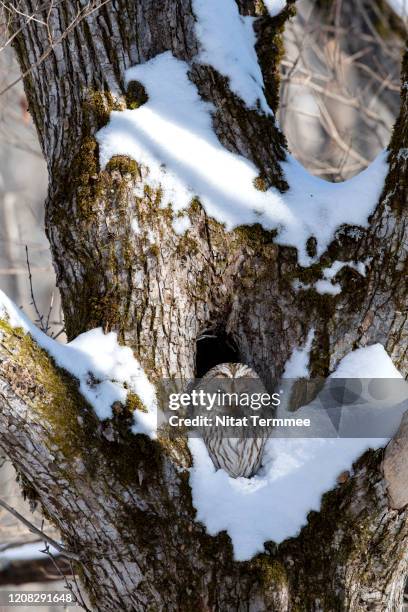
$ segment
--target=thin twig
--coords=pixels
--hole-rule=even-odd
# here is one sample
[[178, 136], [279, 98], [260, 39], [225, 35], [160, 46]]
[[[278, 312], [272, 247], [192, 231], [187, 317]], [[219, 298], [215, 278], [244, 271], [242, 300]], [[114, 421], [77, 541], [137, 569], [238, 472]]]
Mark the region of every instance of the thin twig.
[[46, 334], [46, 329], [44, 328], [43, 321], [43, 315], [40, 314], [35, 298], [34, 293], [32, 281], [32, 276], [30, 262], [29, 260], [28, 247], [29, 246], [25, 245], [26, 256], [26, 260], [29, 278], [30, 292], [32, 301], [32, 305], [34, 306], [37, 316], [37, 321], [39, 325], [41, 330]]
[[64, 324], [61, 329], [55, 334], [51, 334], [51, 337], [55, 340], [66, 331], [65, 326]]
[[89, 610], [86, 605], [80, 588], [77, 580], [75, 572], [73, 570], [73, 565], [71, 560], [70, 559], [71, 574], [72, 574], [74, 583], [78, 593], [81, 600], [82, 607], [86, 610], [88, 611]]
[[55, 540], [49, 536], [44, 533], [41, 529], [37, 528], [34, 524], [29, 521], [13, 508], [4, 501], [0, 499], [0, 506], [6, 510], [21, 522], [29, 529], [31, 533], [34, 533], [40, 536], [42, 540], [44, 540], [54, 547], [55, 549], [59, 551], [61, 555], [69, 559], [76, 561], [80, 561], [80, 556], [73, 552], [67, 550], [60, 544]]
[[17, 78], [0, 91], [0, 96], [3, 95], [31, 73], [34, 69], [39, 67], [43, 62], [51, 53], [57, 45], [61, 43], [77, 26], [81, 21], [112, 0], [105, 0], [96, 6], [89, 6], [82, 8], [76, 16], [61, 35], [44, 51], [36, 62], [35, 62]]
[[65, 588], [71, 592], [75, 599], [75, 602], [81, 607], [88, 612], [92, 612], [86, 605], [81, 591], [78, 584], [71, 560], [69, 560], [69, 564], [72, 578], [77, 592], [75, 593], [72, 585], [69, 581], [66, 574], [64, 574], [56, 561], [54, 556], [51, 551], [48, 544], [46, 542], [44, 551], [51, 559], [60, 577], [64, 580], [65, 584]]

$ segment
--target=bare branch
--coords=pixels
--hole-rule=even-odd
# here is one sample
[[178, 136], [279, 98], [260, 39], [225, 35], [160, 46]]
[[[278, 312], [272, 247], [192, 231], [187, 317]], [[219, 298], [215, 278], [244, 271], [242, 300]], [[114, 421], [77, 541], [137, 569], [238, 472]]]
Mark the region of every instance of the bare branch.
[[37, 61], [30, 66], [26, 71], [8, 85], [2, 90], [0, 92], [0, 97], [11, 89], [18, 83], [30, 74], [34, 69], [39, 67], [42, 63], [50, 54], [78, 25], [81, 21], [112, 0], [104, 0], [100, 2], [97, 0], [91, 0], [88, 5], [79, 11], [77, 15], [62, 34], [57, 39], [53, 40], [49, 47], [44, 51]]
[[31, 267], [30, 265], [28, 249], [27, 245], [25, 246], [26, 256], [26, 261], [28, 272], [29, 278], [30, 292], [32, 301], [32, 305], [34, 306], [37, 317], [37, 321], [41, 329], [45, 333], [47, 333], [48, 329], [47, 325], [48, 324], [44, 325], [43, 320], [43, 315], [39, 311], [34, 294], [32, 279]]
[[76, 593], [73, 586], [68, 579], [67, 572], [62, 571], [61, 567], [57, 562], [49, 547], [48, 543], [45, 543], [45, 548], [44, 552], [48, 555], [52, 562], [60, 578], [64, 580], [65, 584], [65, 588], [73, 595], [78, 605], [82, 608], [88, 612], [92, 612], [86, 605], [85, 601], [78, 583], [71, 560], [69, 560], [70, 573], [72, 577], [76, 591]]
[[61, 555], [69, 559], [76, 561], [80, 561], [80, 556], [72, 552], [67, 550], [60, 544], [55, 540], [49, 536], [45, 534], [42, 530], [36, 527], [33, 523], [29, 521], [13, 508], [4, 501], [0, 499], [0, 506], [6, 510], [26, 526], [33, 533], [37, 534], [44, 540], [53, 546], [57, 550], [59, 551]]

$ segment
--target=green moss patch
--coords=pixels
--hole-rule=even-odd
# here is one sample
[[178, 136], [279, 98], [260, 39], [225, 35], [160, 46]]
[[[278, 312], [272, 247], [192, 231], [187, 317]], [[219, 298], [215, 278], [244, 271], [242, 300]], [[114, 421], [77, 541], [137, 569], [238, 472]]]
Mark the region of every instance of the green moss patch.
[[135, 80], [133, 80], [128, 83], [127, 90], [125, 96], [127, 108], [133, 110], [138, 108], [144, 104], [148, 101], [148, 96], [143, 84]]

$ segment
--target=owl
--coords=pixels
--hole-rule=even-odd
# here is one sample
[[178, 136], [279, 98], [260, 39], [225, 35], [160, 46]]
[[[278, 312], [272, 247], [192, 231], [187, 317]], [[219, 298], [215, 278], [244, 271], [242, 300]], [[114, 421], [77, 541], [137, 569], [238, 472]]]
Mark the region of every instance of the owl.
[[[203, 439], [214, 466], [218, 469], [222, 469], [234, 478], [243, 477], [249, 478], [256, 474], [261, 465], [265, 445], [267, 437], [248, 437], [248, 430], [243, 427], [233, 427], [234, 437], [227, 437], [225, 429], [213, 425], [203, 429]], [[211, 369], [201, 380], [196, 389], [213, 390], [223, 388], [223, 380], [225, 392], [231, 393], [238, 390], [242, 393], [245, 388], [244, 381], [233, 383], [240, 378], [253, 379], [253, 388], [256, 384], [256, 392], [265, 391], [258, 376], [250, 367], [239, 363], [223, 363]], [[233, 405], [228, 410], [229, 415], [243, 416], [239, 405]], [[223, 412], [223, 408], [216, 404], [213, 413], [218, 414]], [[245, 408], [245, 415], [249, 413], [248, 408]]]

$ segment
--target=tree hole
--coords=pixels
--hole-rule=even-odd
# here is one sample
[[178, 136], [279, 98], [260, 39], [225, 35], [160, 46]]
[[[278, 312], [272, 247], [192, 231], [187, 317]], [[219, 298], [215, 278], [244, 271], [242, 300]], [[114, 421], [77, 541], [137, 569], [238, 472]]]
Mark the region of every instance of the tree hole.
[[236, 344], [230, 335], [222, 331], [206, 331], [197, 339], [196, 352], [196, 377], [201, 378], [212, 368], [222, 363], [235, 363], [240, 362], [240, 356]]

